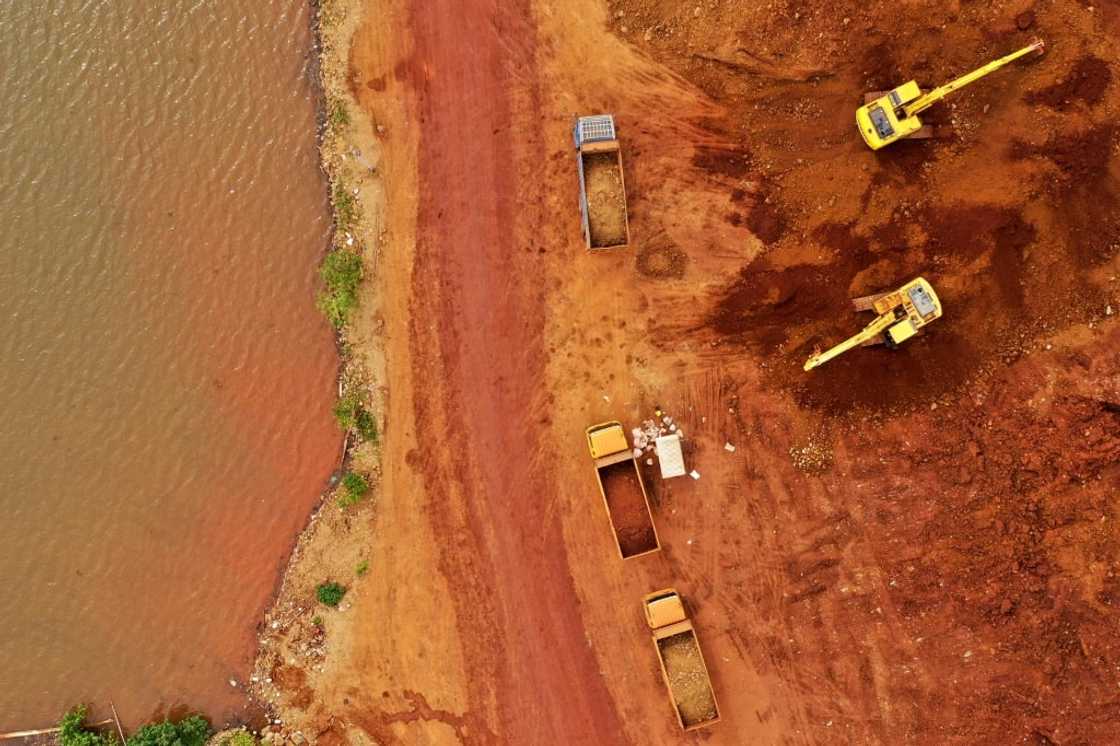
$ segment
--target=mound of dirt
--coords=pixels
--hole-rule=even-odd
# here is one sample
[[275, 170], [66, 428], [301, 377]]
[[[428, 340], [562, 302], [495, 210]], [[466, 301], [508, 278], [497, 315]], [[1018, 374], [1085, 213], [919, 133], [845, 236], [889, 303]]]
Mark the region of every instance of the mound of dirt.
[[1078, 60], [1073, 69], [1064, 79], [1033, 93], [1027, 95], [1026, 100], [1033, 104], [1042, 104], [1055, 109], [1064, 109], [1077, 101], [1092, 107], [1100, 103], [1112, 79], [1111, 67], [1107, 62], [1095, 56], [1089, 55]]

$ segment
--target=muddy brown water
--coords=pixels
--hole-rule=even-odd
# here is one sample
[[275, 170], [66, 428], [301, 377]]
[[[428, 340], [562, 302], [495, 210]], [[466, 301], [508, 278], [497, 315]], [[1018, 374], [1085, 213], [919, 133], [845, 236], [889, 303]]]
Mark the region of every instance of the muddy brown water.
[[0, 214], [5, 229], [0, 234], [0, 510], [0, 730], [50, 725], [69, 705], [86, 700], [103, 717], [112, 697], [127, 726], [184, 704], [220, 721], [244, 713], [244, 685], [254, 650], [254, 628], [289, 549], [332, 469], [340, 440], [329, 414], [336, 364], [330, 331], [314, 309], [315, 267], [329, 228], [314, 144], [314, 103], [308, 66], [311, 41], [306, 3], [240, 0], [223, 2], [62, 1], [0, 3]]

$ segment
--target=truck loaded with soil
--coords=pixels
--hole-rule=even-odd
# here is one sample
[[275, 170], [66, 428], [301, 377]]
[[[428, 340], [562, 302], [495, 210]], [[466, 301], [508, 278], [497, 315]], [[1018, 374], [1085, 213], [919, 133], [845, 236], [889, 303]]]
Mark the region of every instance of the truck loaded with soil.
[[637, 461], [631, 450], [621, 425], [615, 421], [588, 428], [588, 440], [609, 522], [622, 558], [629, 559], [656, 551], [660, 548], [645, 488]]

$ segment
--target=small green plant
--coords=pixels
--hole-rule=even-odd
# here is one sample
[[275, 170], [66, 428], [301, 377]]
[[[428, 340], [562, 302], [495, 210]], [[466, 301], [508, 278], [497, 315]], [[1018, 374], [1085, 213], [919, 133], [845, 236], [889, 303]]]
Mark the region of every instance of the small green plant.
[[365, 476], [355, 472], [349, 472], [343, 477], [341, 493], [339, 497], [339, 505], [344, 509], [355, 505], [362, 500], [369, 491], [370, 487], [368, 480]]
[[358, 577], [364, 576], [368, 572], [370, 565], [369, 560], [362, 560], [356, 565], [355, 572]]
[[223, 746], [258, 746], [258, 740], [253, 734], [246, 730], [242, 729], [232, 734], [223, 741]]
[[114, 736], [101, 734], [85, 728], [84, 723], [88, 711], [86, 705], [78, 705], [64, 715], [60, 723], [60, 730], [58, 736], [58, 743], [62, 746], [118, 746], [119, 740]]
[[345, 184], [340, 181], [335, 184], [332, 194], [335, 214], [336, 229], [341, 232], [350, 231], [356, 223], [358, 215], [358, 205], [354, 194], [348, 190]]
[[334, 100], [329, 104], [329, 112], [328, 116], [331, 126], [336, 129], [342, 129], [349, 126], [351, 120], [348, 109], [342, 101]]
[[313, 625], [320, 628], [324, 626], [324, 621], [323, 617], [319, 615], [315, 615], [311, 620]]
[[326, 582], [317, 586], [316, 593], [318, 601], [323, 604], [332, 607], [337, 607], [348, 590], [339, 583], [333, 582]]
[[362, 259], [357, 253], [343, 249], [335, 249], [327, 254], [320, 268], [320, 274], [325, 284], [317, 299], [317, 305], [336, 329], [342, 327], [346, 322], [351, 312], [358, 304], [358, 287], [361, 281], [363, 272]]

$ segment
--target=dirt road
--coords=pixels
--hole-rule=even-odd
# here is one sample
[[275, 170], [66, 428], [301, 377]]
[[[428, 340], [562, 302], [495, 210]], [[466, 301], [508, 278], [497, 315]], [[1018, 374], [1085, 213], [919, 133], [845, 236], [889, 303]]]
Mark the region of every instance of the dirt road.
[[[569, 0], [371, 2], [350, 51], [351, 91], [379, 129], [388, 207], [378, 283], [389, 362], [383, 493], [372, 518], [371, 574], [354, 588], [352, 616], [320, 669], [291, 687], [291, 718], [320, 742], [532, 744], [912, 744], [1105, 743], [1120, 723], [1118, 688], [1120, 385], [1116, 129], [1120, 95], [1110, 73], [1120, 53], [1100, 26], [1117, 22], [1111, 8], [1095, 16], [1079, 2], [972, 4], [914, 2], [894, 9], [842, 4]], [[634, 427], [659, 405], [678, 419], [697, 480], [663, 481], [647, 466], [663, 552], [630, 562], [618, 560], [581, 433], [588, 424], [614, 418]], [[862, 90], [916, 77], [940, 81], [1038, 34], [1054, 41], [1045, 61], [1004, 72], [1001, 83], [966, 93], [937, 115], [956, 130], [951, 139], [870, 153], [854, 131], [852, 102]], [[576, 113], [614, 112], [622, 135], [634, 246], [603, 256], [581, 251], [569, 128]], [[638, 604], [643, 594], [672, 584], [689, 600], [725, 722], [685, 739], [674, 721]], [[859, 328], [845, 300], [922, 273], [941, 291], [947, 316], [901, 351], [858, 350], [807, 377], [799, 368], [811, 349]]]

